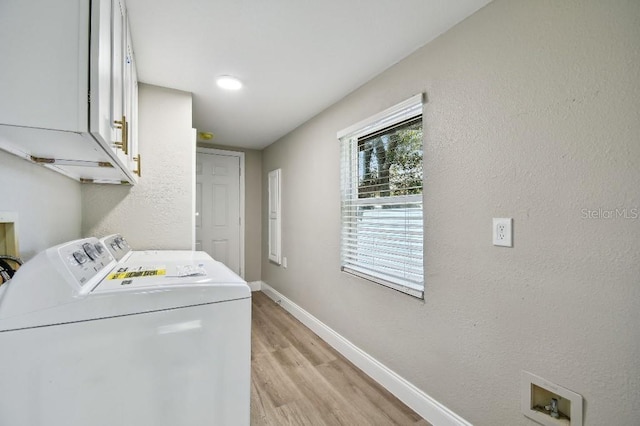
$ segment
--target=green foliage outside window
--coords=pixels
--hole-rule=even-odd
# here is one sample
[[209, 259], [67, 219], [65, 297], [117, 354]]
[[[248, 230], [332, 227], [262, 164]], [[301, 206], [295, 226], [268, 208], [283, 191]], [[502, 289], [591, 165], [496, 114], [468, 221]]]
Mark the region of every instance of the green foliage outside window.
[[366, 198], [396, 196], [421, 194], [423, 177], [423, 133], [421, 117], [417, 117], [394, 127], [359, 139], [358, 144], [358, 198]]

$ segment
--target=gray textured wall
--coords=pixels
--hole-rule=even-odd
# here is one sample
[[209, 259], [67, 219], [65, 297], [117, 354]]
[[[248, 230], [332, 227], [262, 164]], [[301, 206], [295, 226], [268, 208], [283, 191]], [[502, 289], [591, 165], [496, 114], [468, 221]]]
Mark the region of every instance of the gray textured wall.
[[[263, 154], [263, 203], [266, 207], [266, 173], [281, 166], [283, 173], [283, 255], [288, 257], [288, 270], [269, 263], [266, 256], [266, 218], [263, 214], [263, 280], [393, 370], [460, 415], [477, 425], [533, 425], [520, 412], [520, 370], [527, 370], [585, 396], [585, 425], [633, 425], [640, 419], [640, 219], [585, 218], [586, 209], [594, 211], [626, 208], [629, 216], [640, 206], [640, 1], [497, 0], [266, 149]], [[425, 247], [426, 301], [421, 301], [340, 272], [339, 146], [335, 132], [420, 92], [425, 92]], [[514, 217], [514, 248], [499, 248], [491, 245], [491, 217]]]
[[249, 282], [261, 280], [261, 268], [262, 248], [261, 243], [262, 225], [261, 221], [262, 213], [262, 202], [261, 198], [262, 184], [262, 151], [224, 146], [200, 142], [198, 142], [198, 147], [222, 149], [243, 152], [245, 153], [245, 255], [245, 280]]
[[100, 237], [113, 233], [122, 233], [134, 249], [192, 249], [194, 222], [194, 213], [192, 205], [195, 152], [195, 143], [192, 131], [192, 100], [191, 93], [142, 84], [139, 87], [139, 141], [142, 160], [142, 176], [136, 186], [82, 185], [82, 235]]
[[39, 252], [54, 245], [81, 237], [81, 192], [79, 183], [69, 178], [40, 166], [33, 164], [0, 150], [0, 211], [14, 212], [18, 214], [18, 237], [21, 257], [29, 259]]

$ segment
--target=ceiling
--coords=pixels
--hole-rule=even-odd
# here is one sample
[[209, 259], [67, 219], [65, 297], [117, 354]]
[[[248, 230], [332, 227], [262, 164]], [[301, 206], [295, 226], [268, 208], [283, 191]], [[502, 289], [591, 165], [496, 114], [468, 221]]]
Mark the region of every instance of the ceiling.
[[[272, 143], [485, 5], [491, 0], [180, 0], [126, 0], [140, 82], [193, 92], [193, 126], [199, 130], [214, 133], [213, 143], [244, 148], [262, 149]], [[226, 74], [235, 75], [245, 84], [240, 91], [224, 91], [216, 86], [215, 77]]]

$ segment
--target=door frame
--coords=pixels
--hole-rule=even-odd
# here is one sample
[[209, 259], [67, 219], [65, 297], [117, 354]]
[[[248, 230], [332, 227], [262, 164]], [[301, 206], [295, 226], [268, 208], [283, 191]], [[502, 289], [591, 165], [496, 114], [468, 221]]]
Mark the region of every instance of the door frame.
[[[245, 152], [226, 150], [222, 149], [197, 147], [196, 154], [204, 154], [230, 156], [239, 158], [240, 168], [240, 192], [239, 196], [240, 230], [240, 239], [239, 243], [240, 255], [240, 275], [244, 280], [245, 276]], [[194, 217], [194, 236], [196, 231], [195, 226], [195, 214]], [[194, 167], [194, 182], [195, 180], [196, 171]], [[195, 193], [194, 200], [198, 197]]]

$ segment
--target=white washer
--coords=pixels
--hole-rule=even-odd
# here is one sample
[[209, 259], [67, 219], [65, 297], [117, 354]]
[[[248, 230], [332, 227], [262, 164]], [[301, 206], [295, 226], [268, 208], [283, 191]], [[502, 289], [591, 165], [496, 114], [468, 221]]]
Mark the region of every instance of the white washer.
[[[162, 265], [157, 263], [158, 258], [139, 261], [129, 259], [118, 263], [97, 239], [90, 238], [62, 244], [44, 251], [22, 266], [10, 282], [0, 288], [0, 425], [57, 426], [248, 425], [250, 421], [250, 350], [251, 294], [246, 283], [222, 265], [203, 253], [192, 253], [192, 259], [164, 259]], [[206, 275], [183, 277], [170, 276], [193, 260]]]

